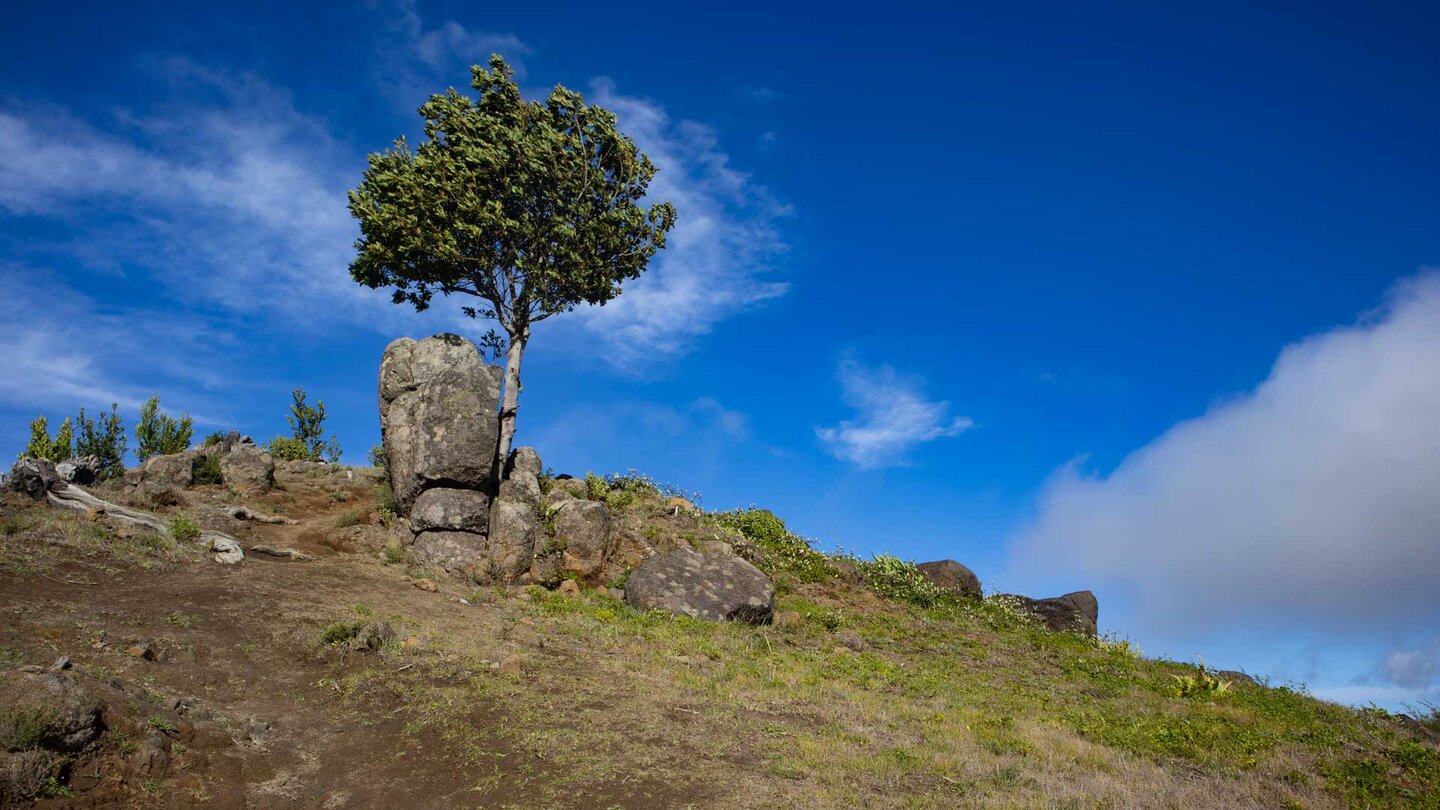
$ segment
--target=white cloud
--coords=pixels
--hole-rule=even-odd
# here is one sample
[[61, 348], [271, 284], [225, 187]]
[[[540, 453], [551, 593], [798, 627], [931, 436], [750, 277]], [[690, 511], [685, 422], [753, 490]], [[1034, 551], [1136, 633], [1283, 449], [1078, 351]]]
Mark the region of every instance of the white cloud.
[[1133, 597], [1135, 620], [1167, 635], [1193, 638], [1225, 628], [1277, 626], [1298, 621], [1333, 638], [1398, 639], [1435, 623], [1440, 611], [1440, 418], [1440, 275], [1427, 273], [1396, 286], [1385, 306], [1354, 325], [1313, 336], [1284, 348], [1267, 378], [1251, 392], [1220, 404], [1198, 418], [1178, 424], [1127, 457], [1107, 476], [1087, 473], [1075, 462], [1058, 471], [1040, 494], [1036, 521], [1014, 540], [1015, 568], [1031, 576], [1061, 575], [1116, 586]]
[[1386, 678], [1399, 687], [1414, 689], [1423, 689], [1440, 685], [1440, 636], [1428, 643], [1414, 648], [1393, 650], [1383, 661], [1382, 670]]
[[470, 29], [453, 20], [448, 20], [436, 27], [428, 29], [413, 0], [379, 4], [382, 32], [376, 40], [377, 63], [381, 68], [375, 79], [404, 110], [415, 110], [431, 95], [450, 86], [467, 88], [470, 81], [469, 66], [485, 64], [493, 53], [501, 54], [520, 77], [525, 75], [524, 56], [533, 51], [514, 34]]
[[648, 100], [620, 94], [610, 80], [595, 80], [587, 100], [615, 111], [622, 131], [631, 136], [659, 169], [650, 189], [650, 200], [669, 200], [677, 208], [677, 223], [669, 235], [666, 248], [651, 260], [649, 270], [639, 279], [626, 284], [624, 293], [605, 306], [580, 311], [586, 331], [610, 345], [606, 355], [621, 370], [636, 371], [673, 361], [722, 320], [785, 293], [789, 285], [772, 279], [773, 263], [787, 249], [777, 228], [790, 211], [747, 175], [731, 167], [712, 129], [690, 121], [674, 122], [660, 105]]
[[973, 426], [973, 421], [966, 417], [949, 417], [950, 402], [925, 400], [922, 378], [903, 375], [890, 366], [867, 367], [847, 355], [840, 361], [839, 376], [845, 401], [856, 409], [859, 418], [841, 422], [837, 427], [816, 427], [816, 434], [835, 457], [866, 469], [906, 465], [908, 452], [917, 445], [944, 437], [956, 436]]

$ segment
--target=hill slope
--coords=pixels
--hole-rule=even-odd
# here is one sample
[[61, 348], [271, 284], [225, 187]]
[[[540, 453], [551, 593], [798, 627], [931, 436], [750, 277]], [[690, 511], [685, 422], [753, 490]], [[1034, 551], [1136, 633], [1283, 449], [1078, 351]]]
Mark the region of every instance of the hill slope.
[[[865, 567], [817, 556], [764, 513], [690, 516], [683, 541], [702, 542], [706, 528], [752, 535], [779, 590], [776, 625], [758, 628], [636, 612], [603, 588], [575, 593], [479, 587], [412, 567], [376, 514], [382, 488], [373, 470], [289, 464], [279, 471], [277, 489], [244, 505], [298, 521], [293, 526], [239, 522], [225, 513], [237, 496], [219, 487], [195, 487], [170, 509], [254, 545], [292, 548], [314, 558], [302, 561], [252, 554], [239, 566], [219, 566], [191, 547], [157, 535], [117, 530], [99, 517], [63, 513], [9, 493], [0, 502], [0, 727], [11, 802], [33, 791], [44, 806], [267, 807], [1440, 807], [1440, 752], [1426, 727], [1316, 701], [1289, 689], [1243, 685], [1181, 697], [1179, 676], [1195, 675], [1195, 667], [1137, 657], [1129, 646], [1047, 631], [1000, 600], [935, 599], [906, 578], [906, 568]], [[657, 536], [673, 529], [663, 497], [641, 490], [609, 498], [621, 516]], [[65, 750], [57, 730], [81, 704], [97, 706], [96, 738]], [[57, 673], [45, 671], [61, 655], [73, 663]]]

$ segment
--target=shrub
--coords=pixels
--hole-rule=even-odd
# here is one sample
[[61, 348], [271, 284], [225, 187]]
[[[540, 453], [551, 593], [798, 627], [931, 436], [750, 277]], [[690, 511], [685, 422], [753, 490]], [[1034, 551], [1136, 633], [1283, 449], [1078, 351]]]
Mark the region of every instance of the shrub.
[[184, 515], [178, 515], [169, 522], [169, 532], [172, 538], [178, 542], [190, 542], [198, 539], [200, 535], [200, 528], [194, 521]]
[[217, 485], [223, 483], [220, 464], [220, 456], [214, 453], [196, 456], [192, 464], [192, 475], [195, 484], [200, 485], [208, 484]]
[[141, 408], [140, 420], [136, 427], [137, 448], [136, 453], [137, 458], [141, 463], [153, 456], [179, 453], [187, 449], [193, 435], [193, 418], [187, 414], [177, 420], [159, 410], [158, 394], [148, 399]]
[[714, 514], [713, 519], [723, 527], [739, 532], [756, 545], [761, 551], [760, 567], [770, 573], [787, 573], [804, 582], [820, 582], [831, 578], [837, 573], [825, 555], [815, 550], [809, 541], [790, 532], [782, 521], [769, 510], [752, 508]]
[[66, 418], [62, 423], [53, 439], [49, 435], [47, 418], [41, 415], [31, 422], [31, 437], [22, 456], [47, 459], [56, 463], [64, 461], [72, 456], [71, 444], [73, 436], [73, 429], [70, 419]]
[[345, 528], [359, 524], [363, 518], [362, 513], [358, 510], [349, 510], [341, 515], [336, 521], [336, 528]]
[[226, 439], [226, 434], [220, 431], [216, 431], [208, 435], [205, 439], [202, 444], [203, 447], [211, 447], [222, 443]]
[[361, 621], [336, 621], [324, 626], [321, 635], [322, 642], [331, 645], [338, 645], [346, 643], [354, 639], [363, 625]]
[[856, 560], [866, 584], [872, 591], [886, 598], [927, 607], [934, 606], [946, 593], [922, 574], [914, 563], [889, 555], [881, 554], [868, 561]]
[[324, 402], [319, 400], [313, 408], [306, 403], [306, 393], [303, 388], [297, 387], [292, 392], [293, 401], [287, 420], [291, 426], [293, 440], [305, 449], [303, 460], [315, 461], [326, 460], [332, 463], [338, 462], [342, 452], [337, 439], [333, 436], [327, 441], [323, 436], [323, 424], [326, 417], [326, 408]]
[[586, 494], [588, 499], [597, 501], [603, 500], [608, 491], [608, 486], [603, 478], [591, 472], [587, 472], [585, 476]]
[[276, 460], [304, 461], [310, 459], [308, 449], [302, 441], [291, 437], [276, 436], [269, 442], [267, 450]]
[[388, 480], [389, 474], [388, 457], [382, 444], [378, 444], [371, 447], [369, 454], [369, 461], [372, 467], [379, 469]]
[[1233, 682], [1224, 680], [1207, 672], [1202, 659], [1200, 658], [1195, 675], [1170, 675], [1177, 683], [1178, 696], [1182, 698], [1196, 696], [1223, 696], [1229, 692]]
[[98, 462], [97, 474], [100, 480], [109, 480], [119, 477], [124, 471], [124, 458], [128, 444], [123, 420], [118, 413], [118, 404], [114, 403], [108, 415], [102, 411], [97, 419], [88, 418], [82, 407], [76, 420], [77, 428], [75, 454], [79, 456], [93, 456]]

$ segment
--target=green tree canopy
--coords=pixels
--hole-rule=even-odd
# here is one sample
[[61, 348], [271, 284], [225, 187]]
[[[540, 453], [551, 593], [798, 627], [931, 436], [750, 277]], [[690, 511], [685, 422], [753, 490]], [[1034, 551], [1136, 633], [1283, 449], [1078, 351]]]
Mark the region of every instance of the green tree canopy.
[[520, 361], [533, 324], [583, 303], [601, 305], [620, 294], [622, 281], [639, 277], [673, 225], [676, 211], [668, 202], [641, 205], [656, 167], [617, 126], [613, 112], [585, 103], [581, 94], [557, 85], [545, 101], [527, 101], [521, 95], [509, 66], [496, 54], [486, 67], [472, 67], [474, 99], [453, 89], [431, 97], [420, 109], [426, 138], [414, 152], [402, 137], [388, 151], [372, 154], [362, 183], [349, 194], [349, 208], [362, 228], [351, 270], [354, 280], [371, 288], [392, 287], [394, 301], [426, 310], [435, 295], [466, 295], [478, 300], [460, 307], [464, 315], [496, 321], [505, 332], [503, 337], [491, 329], [483, 343], [507, 357], [498, 456], [503, 463], [512, 441], [520, 386]]
[[136, 431], [137, 444], [136, 455], [138, 461], [143, 462], [152, 456], [178, 453], [187, 449], [193, 435], [193, 418], [187, 414], [177, 420], [159, 410], [159, 399], [156, 393], [142, 405]]

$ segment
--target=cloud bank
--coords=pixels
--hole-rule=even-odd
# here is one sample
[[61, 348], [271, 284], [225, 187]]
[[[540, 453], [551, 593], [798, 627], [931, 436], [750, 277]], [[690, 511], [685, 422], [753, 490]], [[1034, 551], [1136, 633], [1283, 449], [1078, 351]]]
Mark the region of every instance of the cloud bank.
[[949, 417], [949, 402], [926, 400], [923, 394], [924, 381], [920, 377], [899, 374], [892, 366], [867, 367], [848, 355], [840, 361], [839, 376], [845, 402], [857, 410], [857, 419], [843, 421], [836, 427], [816, 427], [816, 434], [832, 455], [866, 470], [906, 465], [908, 452], [920, 444], [944, 437], [956, 436], [974, 426], [968, 417]]
[[[1397, 285], [1383, 307], [1350, 326], [1307, 338], [1283, 349], [1267, 378], [1252, 391], [1216, 406], [1201, 417], [1176, 425], [1105, 474], [1092, 474], [1072, 462], [1054, 475], [1039, 497], [1037, 519], [1013, 543], [1016, 567], [1029, 573], [1088, 577], [1134, 594], [1136, 618], [1174, 633], [1194, 635], [1219, 628], [1302, 620], [1338, 637], [1403, 640], [1430, 633], [1440, 615], [1440, 378], [1440, 274], [1431, 271]], [[1393, 654], [1386, 668], [1393, 682], [1413, 686], [1436, 677], [1432, 651]]]

